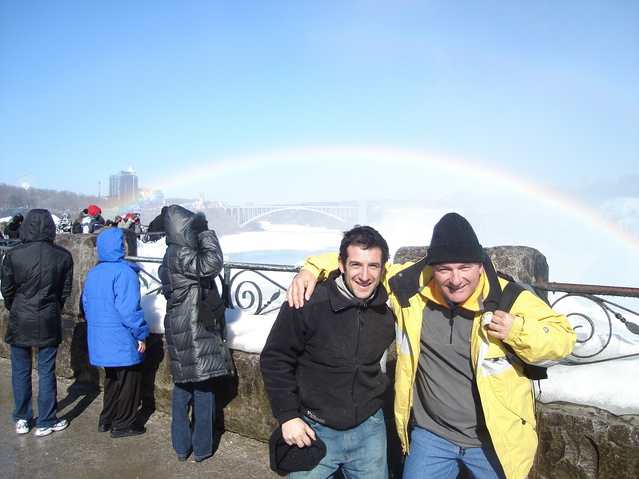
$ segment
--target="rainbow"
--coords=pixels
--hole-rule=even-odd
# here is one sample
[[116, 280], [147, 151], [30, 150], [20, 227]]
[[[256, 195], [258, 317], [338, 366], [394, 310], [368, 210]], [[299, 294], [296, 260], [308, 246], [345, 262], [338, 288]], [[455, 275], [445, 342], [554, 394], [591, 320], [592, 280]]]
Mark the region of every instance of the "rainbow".
[[[153, 181], [156, 187], [167, 191], [190, 188], [204, 181], [209, 181], [211, 185], [231, 184], [238, 179], [267, 168], [271, 173], [280, 174], [284, 171], [300, 170], [300, 165], [304, 165], [303, 169], [315, 165], [325, 173], [318, 181], [323, 181], [326, 174], [367, 174], [381, 182], [387, 182], [383, 171], [389, 168], [414, 172], [405, 181], [422, 181], [427, 184], [424, 178], [430, 177], [456, 179], [452, 186], [476, 188], [478, 184], [489, 185], [495, 190], [507, 194], [514, 192], [554, 210], [559, 210], [587, 225], [605, 232], [639, 253], [639, 239], [591, 208], [557, 190], [545, 187], [530, 180], [503, 170], [494, 168], [479, 161], [465, 161], [454, 157], [407, 149], [352, 146], [333, 146], [314, 148], [298, 148], [220, 158], [199, 162], [189, 167], [182, 166]], [[302, 181], [296, 185], [308, 184], [310, 175], [302, 170]], [[328, 192], [335, 200], [335, 193]]]
[[117, 204], [114, 206], [101, 208], [102, 210], [102, 215], [105, 219], [109, 219], [114, 220], [115, 216], [119, 215], [123, 216], [127, 213], [134, 213], [140, 209], [136, 207], [140, 204], [138, 201], [124, 201], [124, 202]]

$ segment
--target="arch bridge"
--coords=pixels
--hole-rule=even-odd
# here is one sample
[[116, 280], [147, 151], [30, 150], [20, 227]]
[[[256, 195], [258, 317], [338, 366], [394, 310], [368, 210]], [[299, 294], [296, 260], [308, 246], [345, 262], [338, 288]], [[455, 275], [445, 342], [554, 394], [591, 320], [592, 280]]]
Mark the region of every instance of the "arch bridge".
[[226, 208], [226, 213], [233, 217], [238, 224], [242, 226], [276, 212], [287, 211], [310, 211], [319, 213], [338, 220], [348, 225], [354, 223], [358, 218], [359, 208], [356, 206], [332, 205], [260, 205], [258, 206], [247, 205], [243, 206], [230, 206]]

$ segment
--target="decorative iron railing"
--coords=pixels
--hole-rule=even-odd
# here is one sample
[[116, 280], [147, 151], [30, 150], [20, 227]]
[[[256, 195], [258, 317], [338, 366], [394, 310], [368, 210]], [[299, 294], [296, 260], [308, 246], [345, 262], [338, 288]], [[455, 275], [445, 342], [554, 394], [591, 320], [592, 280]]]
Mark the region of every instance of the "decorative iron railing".
[[[275, 265], [240, 263], [225, 263], [223, 280], [224, 284], [225, 298], [233, 297], [234, 301], [228, 301], [229, 307], [236, 307], [244, 311], [253, 311], [255, 315], [264, 314], [279, 309], [281, 296], [286, 290], [287, 286], [282, 285], [280, 281], [266, 275], [265, 272], [293, 274], [299, 273], [300, 267], [281, 265]], [[271, 288], [268, 294], [263, 293], [263, 287]]]
[[[551, 304], [553, 308], [567, 316], [578, 335], [577, 346], [566, 361], [581, 364], [598, 362], [635, 356], [639, 356], [639, 340], [620, 339], [620, 335], [614, 331], [622, 324], [633, 335], [639, 336], [639, 325], [625, 316], [639, 317], [639, 313], [625, 306], [604, 298], [612, 296], [638, 299], [639, 295], [639, 288], [614, 287], [548, 282], [541, 282], [533, 284], [535, 288], [555, 294]], [[293, 275], [300, 271], [300, 267], [284, 265], [227, 262], [219, 279], [224, 299], [228, 308], [235, 309], [254, 315], [262, 315], [277, 310], [283, 301], [285, 291]], [[145, 285], [146, 294], [160, 294], [161, 281], [143, 268], [142, 281]], [[131, 256], [125, 259], [140, 263], [161, 263], [161, 258]], [[625, 353], [615, 353], [609, 349], [614, 340], [625, 342]], [[5, 250], [14, 245], [12, 240], [0, 245], [0, 250]]]
[[[639, 356], [639, 337], [634, 346], [634, 353], [632, 344], [626, 346], [627, 353], [612, 355], [607, 351], [615, 335], [613, 317], [631, 333], [639, 336], [639, 325], [627, 319], [624, 314], [637, 317], [639, 314], [625, 306], [603, 298], [600, 296], [611, 296], [633, 298], [639, 298], [639, 288], [616, 287], [546, 282], [534, 283], [536, 288], [552, 293], [560, 293], [560, 296], [551, 302], [551, 306], [556, 310], [566, 315], [578, 336], [577, 345], [567, 360], [581, 364], [593, 363], [635, 356]], [[578, 310], [564, 311], [562, 306], [571, 301], [570, 309], [574, 309], [578, 305]]]
[[[228, 309], [237, 309], [250, 314], [259, 315], [268, 313], [278, 309], [288, 286], [283, 284], [283, 279], [288, 279], [287, 284], [292, 279], [293, 275], [300, 271], [300, 267], [285, 265], [225, 262], [223, 272], [219, 277], [222, 290], [222, 294]], [[157, 283], [159, 287], [153, 288], [145, 281], [147, 288], [148, 294], [159, 294], [160, 280], [143, 269], [143, 275]], [[142, 263], [161, 263], [162, 259], [158, 258], [130, 256], [127, 260]]]
[[[632, 356], [639, 356], [639, 337], [634, 347], [631, 343], [627, 348], [630, 352], [622, 354], [615, 354], [609, 349], [615, 335], [613, 317], [626, 327], [628, 331], [634, 335], [639, 335], [639, 325], [627, 319], [624, 315], [633, 315], [638, 318], [639, 313], [602, 297], [603, 296], [618, 296], [632, 298], [639, 298], [639, 288], [630, 288], [542, 282], [534, 284], [535, 288], [556, 294], [551, 303], [553, 308], [567, 316], [578, 335], [577, 346], [566, 361], [580, 364], [598, 362]], [[277, 310], [283, 301], [285, 291], [293, 275], [301, 269], [295, 266], [230, 262], [224, 264], [224, 272], [219, 276], [224, 298], [229, 309], [237, 309], [250, 314], [259, 315]], [[159, 258], [129, 257], [129, 261], [161, 263]]]

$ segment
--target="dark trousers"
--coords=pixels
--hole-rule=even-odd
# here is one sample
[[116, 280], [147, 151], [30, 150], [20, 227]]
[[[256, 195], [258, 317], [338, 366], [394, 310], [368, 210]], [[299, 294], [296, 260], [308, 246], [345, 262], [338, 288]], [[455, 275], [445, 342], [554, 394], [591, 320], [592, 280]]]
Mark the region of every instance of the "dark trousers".
[[104, 396], [103, 409], [100, 415], [99, 424], [110, 424], [112, 428], [121, 429], [128, 429], [133, 427], [137, 414], [140, 402], [140, 388], [142, 376], [142, 363], [136, 365], [125, 367], [104, 367], [106, 375], [104, 382]]

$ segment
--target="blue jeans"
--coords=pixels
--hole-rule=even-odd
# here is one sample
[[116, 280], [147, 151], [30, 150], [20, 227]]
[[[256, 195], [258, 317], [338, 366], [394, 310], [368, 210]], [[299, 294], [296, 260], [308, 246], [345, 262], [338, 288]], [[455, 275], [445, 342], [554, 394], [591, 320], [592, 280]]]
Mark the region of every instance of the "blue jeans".
[[173, 448], [178, 457], [187, 457], [192, 451], [196, 460], [202, 460], [211, 456], [213, 452], [213, 423], [215, 419], [215, 398], [213, 392], [213, 380], [188, 383], [174, 383], [172, 398], [172, 413], [171, 434]]
[[388, 479], [387, 456], [387, 442], [383, 411], [380, 409], [366, 421], [352, 429], [342, 431], [329, 428], [307, 418], [304, 418], [319, 437], [325, 442], [327, 451], [326, 455], [315, 468], [310, 471], [291, 472], [290, 479], [321, 479], [332, 478], [341, 466], [345, 479]]
[[[55, 372], [56, 365], [57, 347], [49, 347], [47, 348], [38, 348], [38, 395], [37, 399], [38, 413], [36, 427], [43, 428], [53, 426], [57, 421], [57, 382]], [[21, 347], [11, 346], [12, 385], [15, 407], [13, 414], [13, 421], [24, 419], [30, 423], [34, 416], [32, 400], [32, 359], [30, 347]]]
[[461, 464], [465, 465], [471, 478], [480, 479], [505, 479], [502, 467], [493, 448], [477, 447], [462, 448], [424, 429], [415, 427], [411, 435], [410, 452], [405, 461], [403, 479], [455, 479], [459, 473]]

